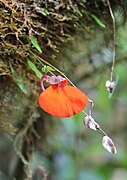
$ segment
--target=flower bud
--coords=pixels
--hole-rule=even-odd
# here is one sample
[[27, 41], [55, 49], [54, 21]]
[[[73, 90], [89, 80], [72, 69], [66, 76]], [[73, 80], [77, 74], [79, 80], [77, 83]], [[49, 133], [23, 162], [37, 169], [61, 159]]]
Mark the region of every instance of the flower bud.
[[96, 131], [96, 130], [100, 128], [100, 125], [97, 123], [95, 121], [91, 116], [87, 115], [84, 119], [83, 123], [84, 123], [85, 126]]
[[105, 84], [106, 87], [108, 92], [111, 93], [113, 92], [116, 86], [116, 81], [112, 81], [112, 82], [108, 80], [107, 80]]
[[112, 139], [107, 136], [104, 136], [102, 140], [102, 144], [105, 149], [109, 152], [113, 154], [115, 154], [117, 151], [113, 141], [112, 140]]

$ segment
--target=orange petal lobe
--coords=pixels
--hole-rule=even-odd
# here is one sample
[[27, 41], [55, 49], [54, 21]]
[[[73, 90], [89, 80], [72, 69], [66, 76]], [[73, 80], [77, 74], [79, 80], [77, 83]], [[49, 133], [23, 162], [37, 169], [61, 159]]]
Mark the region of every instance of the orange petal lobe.
[[63, 118], [72, 116], [83, 110], [86, 106], [88, 102], [88, 99], [86, 95], [81, 91], [79, 89], [72, 86], [67, 85], [63, 87], [59, 87], [55, 85], [51, 85], [53, 86], [48, 87], [45, 91], [41, 93], [38, 99], [38, 102], [41, 108], [48, 113], [54, 116], [60, 117], [64, 117]]

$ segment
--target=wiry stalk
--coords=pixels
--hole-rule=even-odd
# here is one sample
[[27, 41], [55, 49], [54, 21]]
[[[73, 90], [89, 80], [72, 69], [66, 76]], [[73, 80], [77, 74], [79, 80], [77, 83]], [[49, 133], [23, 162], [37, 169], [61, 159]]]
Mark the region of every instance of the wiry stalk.
[[113, 77], [113, 73], [115, 64], [116, 52], [115, 42], [116, 34], [116, 29], [115, 24], [116, 24], [114, 15], [112, 10], [111, 5], [109, 1], [110, 0], [107, 0], [107, 2], [109, 9], [110, 14], [112, 19], [113, 27], [113, 52], [112, 63], [111, 72], [110, 79], [112, 83]]

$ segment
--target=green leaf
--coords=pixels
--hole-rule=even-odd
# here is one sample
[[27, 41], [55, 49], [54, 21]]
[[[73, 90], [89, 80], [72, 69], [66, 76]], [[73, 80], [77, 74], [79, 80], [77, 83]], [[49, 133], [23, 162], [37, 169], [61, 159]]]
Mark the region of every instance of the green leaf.
[[22, 78], [20, 77], [19, 76], [17, 80], [15, 80], [15, 81], [18, 86], [24, 94], [28, 95], [29, 93], [28, 89], [24, 83]]
[[49, 15], [49, 11], [48, 10], [44, 8], [44, 12], [46, 16]]
[[105, 28], [106, 27], [104, 23], [98, 19], [95, 15], [91, 14], [93, 15], [91, 15], [94, 20], [102, 27]]
[[49, 71], [55, 71], [52, 67], [44, 65], [42, 68], [42, 70], [45, 74], [46, 73]]
[[14, 81], [24, 94], [29, 95], [29, 93], [30, 93], [28, 89], [24, 83], [23, 79], [21, 78], [23, 77], [17, 76], [16, 72], [12, 66], [10, 63], [10, 65], [11, 70], [13, 77], [13, 79]]
[[39, 70], [35, 72], [36, 76], [40, 79], [42, 78], [42, 74]]
[[14, 79], [15, 77], [16, 79], [17, 75], [16, 72], [10, 63], [10, 68]]
[[83, 15], [77, 6], [76, 11], [76, 13], [80, 16], [82, 17]]
[[48, 66], [46, 66], [47, 70], [50, 71], [55, 71], [52, 67]]
[[32, 37], [28, 37], [30, 38], [31, 42], [36, 49], [41, 53], [42, 53], [42, 51], [38, 43], [35, 38], [31, 36]]
[[27, 60], [29, 67], [35, 72], [38, 70], [34, 63], [29, 60]]
[[35, 73], [37, 77], [41, 79], [42, 75], [42, 74], [37, 68], [34, 63], [29, 60], [27, 60], [29, 66]]

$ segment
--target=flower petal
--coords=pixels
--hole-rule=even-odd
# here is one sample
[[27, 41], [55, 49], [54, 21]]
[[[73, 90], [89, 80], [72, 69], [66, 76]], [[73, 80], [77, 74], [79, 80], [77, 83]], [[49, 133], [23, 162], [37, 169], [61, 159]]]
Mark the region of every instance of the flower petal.
[[48, 87], [45, 91], [41, 93], [38, 99], [39, 104], [42, 109], [48, 113], [54, 116], [61, 117], [69, 117], [74, 115], [75, 114], [76, 114], [84, 109], [88, 102], [88, 99], [86, 95], [77, 88], [73, 87], [74, 86], [69, 86], [67, 85], [63, 87], [58, 87], [60, 86], [51, 85], [53, 86]]

